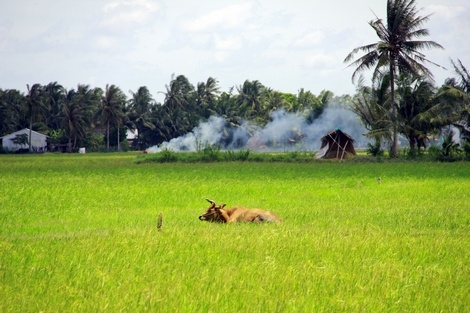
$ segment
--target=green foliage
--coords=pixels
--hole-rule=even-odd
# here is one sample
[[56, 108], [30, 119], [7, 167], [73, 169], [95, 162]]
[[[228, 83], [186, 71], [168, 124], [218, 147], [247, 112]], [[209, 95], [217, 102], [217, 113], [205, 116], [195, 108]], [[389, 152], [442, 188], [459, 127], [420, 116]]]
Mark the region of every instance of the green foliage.
[[[468, 287], [470, 246], [468, 211], [470, 166], [465, 162], [443, 163], [336, 163], [326, 162], [304, 163], [248, 163], [232, 162], [203, 164], [133, 164], [134, 153], [109, 154], [85, 154], [4, 155], [0, 157], [0, 185], [2, 189], [16, 191], [3, 193], [0, 215], [0, 311], [6, 312], [280, 312], [465, 312], [470, 310]], [[283, 223], [263, 225], [220, 225], [201, 222], [197, 218], [207, 207], [206, 196], [230, 206], [239, 205], [267, 209], [283, 217]], [[164, 218], [159, 229], [160, 211]]]
[[368, 143], [367, 144], [367, 154], [370, 155], [377, 157], [381, 157], [384, 155], [384, 151], [381, 146], [381, 142], [376, 140], [374, 144]]
[[226, 156], [225, 160], [228, 161], [247, 161], [249, 158], [250, 154], [250, 150], [248, 149], [244, 150], [237, 150], [239, 151], [227, 150], [226, 152]]
[[466, 158], [469, 159], [470, 159], [470, 141], [465, 141], [463, 144], [463, 145], [462, 149], [465, 154]]
[[460, 145], [453, 140], [453, 132], [448, 132], [450, 133], [445, 134], [441, 147], [433, 146], [428, 149], [428, 153], [431, 158], [438, 161], [445, 162], [453, 162], [462, 159], [460, 156], [466, 152], [465, 143], [463, 149], [460, 148]]
[[120, 142], [120, 147], [121, 151], [126, 152], [130, 151], [130, 147], [129, 143], [125, 137], [123, 138], [125, 139]]
[[56, 129], [58, 130], [54, 130], [50, 131], [47, 139], [48, 143], [52, 145], [66, 144], [68, 139], [67, 136], [67, 135], [64, 129]]
[[171, 150], [165, 149], [160, 152], [152, 154], [146, 154], [138, 155], [135, 161], [136, 164], [151, 163], [166, 163], [170, 162], [189, 163], [201, 163], [224, 162], [285, 162], [289, 163], [296, 162], [300, 163], [311, 162], [322, 162], [325, 160], [316, 160], [311, 152], [294, 151], [278, 153], [273, 153], [253, 152], [247, 149], [234, 151], [234, 150], [221, 151], [219, 146], [215, 145], [216, 146], [207, 146], [198, 152], [175, 152]]
[[460, 149], [460, 145], [453, 140], [453, 134], [454, 133], [450, 132], [444, 136], [444, 139], [442, 145], [441, 153], [444, 157], [448, 157], [451, 158], [458, 154], [459, 154], [463, 151]]
[[154, 161], [158, 163], [166, 163], [173, 162], [177, 161], [177, 154], [171, 150], [167, 149], [165, 149], [155, 155], [157, 156]]
[[203, 149], [198, 153], [201, 154], [201, 160], [205, 162], [211, 162], [220, 161], [221, 159], [220, 145], [214, 144], [216, 145], [212, 145], [206, 144]]
[[102, 152], [106, 151], [105, 141], [104, 140], [104, 136], [100, 133], [93, 133], [88, 135], [86, 140], [82, 144], [90, 151], [99, 152], [97, 151]]

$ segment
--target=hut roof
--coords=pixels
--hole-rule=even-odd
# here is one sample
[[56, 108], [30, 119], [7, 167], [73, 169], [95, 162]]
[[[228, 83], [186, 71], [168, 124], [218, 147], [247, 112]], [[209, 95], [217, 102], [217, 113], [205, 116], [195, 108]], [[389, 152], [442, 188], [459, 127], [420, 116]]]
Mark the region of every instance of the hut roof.
[[337, 134], [344, 136], [353, 143], [356, 141], [348, 134], [344, 132], [339, 129], [337, 129], [332, 131], [331, 131], [324, 135], [321, 139], [322, 141], [325, 140], [331, 139], [332, 140], [334, 139], [334, 135]]
[[336, 129], [336, 130], [329, 132], [324, 136], [321, 139], [322, 142], [320, 150], [315, 157], [318, 158], [328, 158], [326, 159], [334, 158], [341, 159], [346, 158], [350, 155], [357, 155], [353, 145], [355, 141], [351, 136], [346, 133], [341, 131], [340, 129]]

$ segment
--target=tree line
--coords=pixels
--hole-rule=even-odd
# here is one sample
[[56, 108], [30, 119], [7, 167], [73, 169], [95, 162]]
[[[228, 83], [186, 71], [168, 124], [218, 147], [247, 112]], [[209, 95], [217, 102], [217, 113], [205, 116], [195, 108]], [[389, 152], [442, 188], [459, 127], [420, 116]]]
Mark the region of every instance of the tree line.
[[0, 89], [0, 136], [25, 128], [29, 128], [48, 135], [50, 144], [66, 147], [68, 151], [75, 151], [80, 147], [86, 147], [92, 150], [113, 150], [126, 148], [126, 129], [136, 130], [135, 149], [145, 149], [188, 133], [201, 122], [213, 115], [223, 116], [232, 127], [241, 126], [244, 121], [251, 121], [261, 126], [269, 122], [271, 113], [279, 109], [302, 114], [312, 121], [319, 116], [333, 97], [333, 92], [324, 90], [318, 96], [301, 88], [297, 95], [275, 91], [265, 86], [256, 80], [252, 81], [247, 80], [241, 85], [221, 93], [217, 80], [211, 77], [195, 86], [183, 75], [172, 76], [170, 83], [165, 87], [163, 104], [156, 102], [147, 87], [143, 86], [134, 91], [129, 91], [129, 97], [116, 84], [108, 85], [103, 89], [80, 84], [75, 88], [68, 90], [55, 81], [46, 85], [36, 84], [27, 87], [26, 95], [15, 89], [4, 90]]
[[[129, 91], [128, 97], [116, 84], [108, 85], [103, 89], [80, 84], [76, 88], [68, 90], [55, 81], [45, 85], [36, 84], [28, 86], [25, 95], [16, 89], [0, 90], [0, 137], [26, 127], [48, 135], [50, 145], [66, 147], [67, 151], [77, 151], [79, 147], [86, 147], [91, 151], [105, 151], [127, 149], [126, 129], [137, 130], [133, 148], [142, 150], [188, 133], [201, 122], [214, 115], [223, 117], [231, 127], [241, 127], [246, 120], [262, 126], [271, 121], [271, 113], [279, 109], [303, 115], [309, 123], [313, 123], [327, 107], [335, 103], [353, 111], [368, 130], [367, 136], [374, 138], [379, 145], [386, 143], [391, 147], [394, 122], [391, 118], [390, 85], [390, 75], [385, 73], [374, 79], [371, 85], [366, 85], [363, 78], [358, 82], [356, 95], [336, 97], [333, 92], [326, 90], [317, 95], [301, 88], [297, 94], [285, 93], [273, 90], [259, 82], [246, 80], [242, 85], [232, 88], [227, 92], [221, 92], [217, 80], [211, 77], [195, 86], [183, 75], [172, 77], [170, 82], [165, 88], [163, 104], [156, 102], [147, 87], [143, 86], [134, 91]], [[461, 61], [453, 63], [458, 77], [449, 79], [439, 88], [422, 76], [400, 75], [396, 81], [397, 132], [407, 139], [411, 152], [425, 148], [428, 140], [452, 125], [460, 129], [463, 139], [469, 139], [470, 112], [469, 108], [470, 88], [470, 76]]]

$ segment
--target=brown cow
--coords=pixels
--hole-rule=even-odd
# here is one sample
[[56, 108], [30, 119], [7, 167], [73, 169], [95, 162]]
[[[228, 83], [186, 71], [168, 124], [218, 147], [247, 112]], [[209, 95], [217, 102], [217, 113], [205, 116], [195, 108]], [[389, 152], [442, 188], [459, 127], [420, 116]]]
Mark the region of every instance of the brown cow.
[[224, 208], [226, 204], [217, 205], [215, 202], [209, 199], [205, 199], [212, 204], [210, 206], [205, 213], [199, 216], [199, 220], [204, 221], [220, 223], [255, 222], [253, 223], [274, 222], [279, 222], [283, 220], [273, 213], [264, 210], [258, 209], [249, 209], [242, 207], [237, 206], [230, 209], [226, 209]]

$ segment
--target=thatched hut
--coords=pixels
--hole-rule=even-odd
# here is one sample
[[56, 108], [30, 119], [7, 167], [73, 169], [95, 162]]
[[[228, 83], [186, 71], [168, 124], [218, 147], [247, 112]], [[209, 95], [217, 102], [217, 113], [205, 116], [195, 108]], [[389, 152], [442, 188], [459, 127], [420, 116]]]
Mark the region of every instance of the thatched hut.
[[334, 158], [342, 160], [343, 158], [347, 158], [352, 155], [357, 155], [353, 145], [355, 141], [352, 137], [338, 129], [330, 132], [321, 138], [321, 148], [315, 156], [318, 159], [322, 158], [329, 159], [334, 159]]

